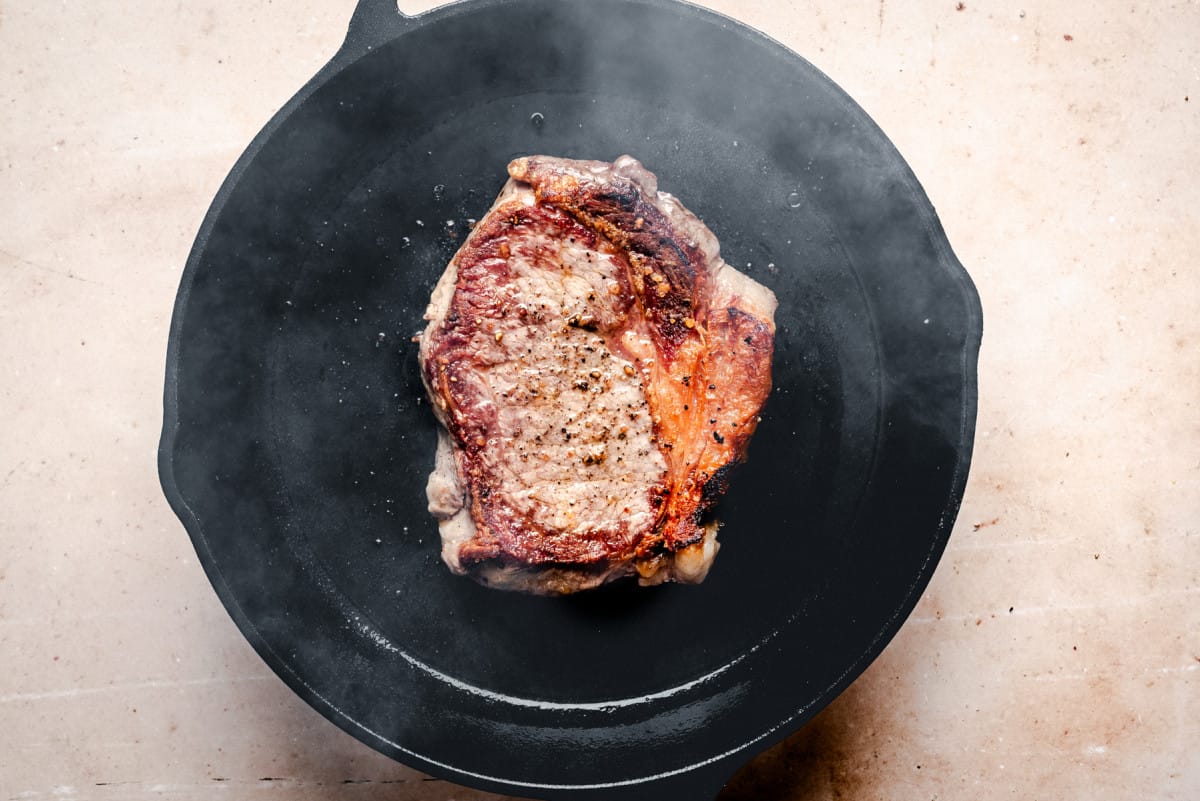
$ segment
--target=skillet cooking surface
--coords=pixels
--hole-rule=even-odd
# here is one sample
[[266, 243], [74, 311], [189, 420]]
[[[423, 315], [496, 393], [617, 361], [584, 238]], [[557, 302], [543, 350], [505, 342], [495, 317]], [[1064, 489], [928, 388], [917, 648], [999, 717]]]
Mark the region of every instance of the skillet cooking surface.
[[[813, 67], [761, 35], [703, 10], [666, 2], [516, 0], [459, 4], [388, 27], [377, 6], [365, 2], [346, 49], [271, 122], [238, 163], [205, 220], [183, 277], [171, 334], [160, 467], [167, 496], [188, 529], [215, 588], [246, 636], [285, 681], [335, 723], [384, 753], [452, 780], [516, 794], [575, 795], [571, 788], [651, 787], [706, 773], [711, 784], [816, 713], [878, 654], [914, 605], [946, 543], [965, 483], [975, 422], [975, 365], [981, 328], [978, 300], [910, 170], [866, 115]], [[433, 461], [435, 428], [419, 379], [414, 341], [429, 292], [474, 219], [482, 216], [502, 184], [509, 159], [531, 153], [609, 160], [630, 152], [716, 232], [727, 260], [774, 290], [780, 299], [773, 391], [748, 457], [720, 505], [722, 551], [703, 586], [640, 589], [625, 583], [567, 599], [543, 599], [488, 590], [450, 574], [439, 561], [437, 527], [425, 510], [424, 483]]]

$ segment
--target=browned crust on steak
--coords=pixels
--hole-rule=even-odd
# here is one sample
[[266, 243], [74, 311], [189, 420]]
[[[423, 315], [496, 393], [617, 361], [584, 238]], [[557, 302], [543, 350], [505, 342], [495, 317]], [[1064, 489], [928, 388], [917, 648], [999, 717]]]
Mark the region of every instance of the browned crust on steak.
[[[535, 156], [516, 160], [508, 166], [512, 179], [530, 187], [536, 202], [502, 199], [474, 230], [452, 262], [454, 290], [442, 317], [433, 320], [422, 341], [422, 376], [454, 445], [454, 459], [475, 530], [447, 563], [477, 577], [496, 570], [541, 571], [563, 592], [636, 571], [651, 584], [670, 573], [654, 576], [675, 553], [694, 552], [707, 537], [711, 561], [713, 527], [703, 517], [725, 490], [730, 468], [743, 458], [769, 391], [774, 331], [774, 296], [720, 261], [713, 235], [669, 196], [657, 193], [653, 177], [630, 159], [627, 167]], [[666, 468], [636, 490], [649, 515], [595, 527], [554, 528], [538, 522], [508, 501], [512, 491], [488, 450], [521, 445], [497, 438], [499, 410], [478, 380], [481, 344], [513, 335], [515, 321], [542, 313], [513, 291], [510, 259], [515, 249], [554, 237], [609, 259], [614, 281], [595, 315], [578, 313], [565, 324], [588, 332], [643, 390], [647, 416], [656, 457]], [[540, 270], [560, 270], [556, 254], [539, 250], [521, 256]]]

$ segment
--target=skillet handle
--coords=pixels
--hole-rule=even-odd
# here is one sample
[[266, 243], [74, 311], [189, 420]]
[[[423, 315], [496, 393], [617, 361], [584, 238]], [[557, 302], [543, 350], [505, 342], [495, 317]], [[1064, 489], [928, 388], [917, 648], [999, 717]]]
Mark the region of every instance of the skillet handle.
[[341, 51], [355, 51], [361, 53], [383, 44], [401, 33], [412, 18], [398, 10], [395, 0], [358, 0], [349, 24], [346, 38]]

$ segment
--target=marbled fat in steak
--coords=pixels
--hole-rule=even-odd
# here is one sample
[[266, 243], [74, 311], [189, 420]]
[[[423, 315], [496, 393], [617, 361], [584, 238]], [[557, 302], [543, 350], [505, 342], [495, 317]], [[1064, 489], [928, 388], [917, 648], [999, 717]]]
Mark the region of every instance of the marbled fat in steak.
[[717, 550], [716, 525], [705, 514], [725, 490], [728, 470], [743, 457], [770, 388], [776, 299], [770, 291], [723, 262], [715, 236], [671, 195], [657, 191], [656, 178], [630, 156], [608, 163], [533, 156], [509, 164], [510, 180], [448, 266], [432, 294], [419, 349], [423, 377], [442, 429], [428, 492], [430, 512], [440, 520], [443, 559], [452, 570], [494, 587], [549, 594], [576, 592], [631, 574], [644, 584], [703, 581]]

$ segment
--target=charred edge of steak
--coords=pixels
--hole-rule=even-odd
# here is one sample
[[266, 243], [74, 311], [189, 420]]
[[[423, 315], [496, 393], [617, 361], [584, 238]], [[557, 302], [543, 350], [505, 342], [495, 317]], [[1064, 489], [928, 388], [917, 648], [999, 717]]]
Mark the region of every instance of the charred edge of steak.
[[741, 462], [740, 458], [738, 461], [729, 463], [719, 468], [702, 484], [700, 505], [697, 510], [694, 520], [698, 523], [704, 513], [708, 511], [728, 489], [730, 476], [735, 467]]

